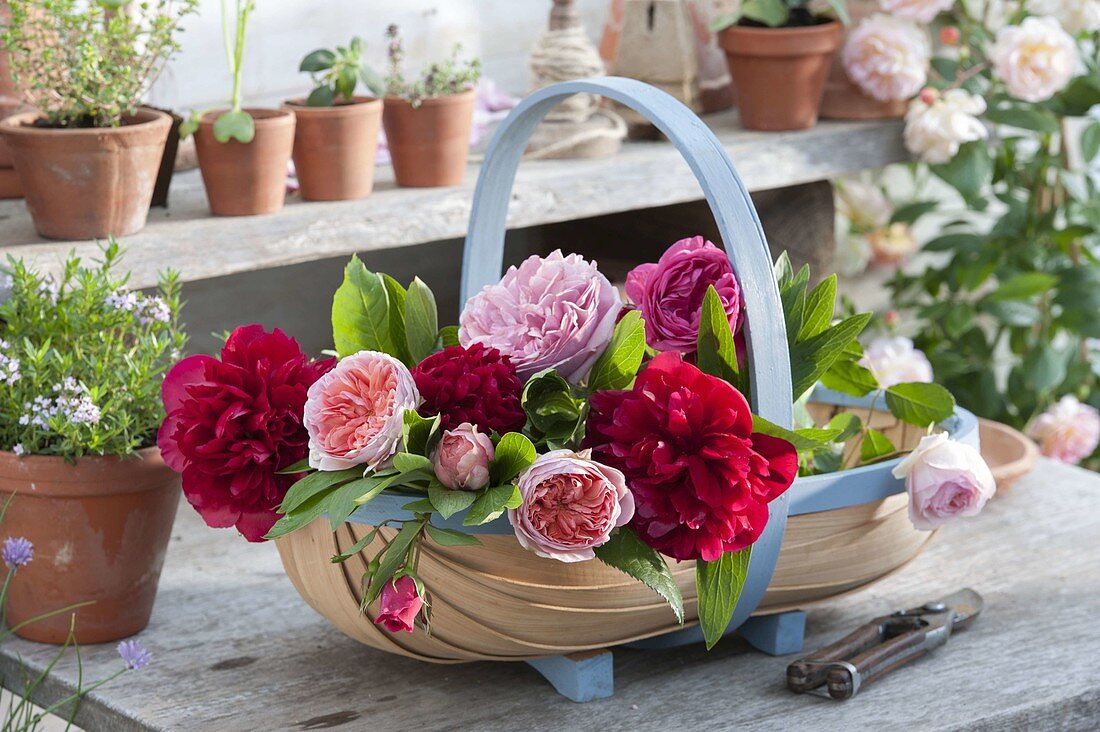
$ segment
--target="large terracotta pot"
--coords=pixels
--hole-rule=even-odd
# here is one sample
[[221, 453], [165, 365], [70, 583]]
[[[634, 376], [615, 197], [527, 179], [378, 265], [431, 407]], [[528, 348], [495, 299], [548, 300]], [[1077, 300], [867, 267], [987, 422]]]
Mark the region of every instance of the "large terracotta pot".
[[89, 239], [132, 234], [144, 227], [171, 120], [168, 115], [143, 107], [126, 118], [121, 126], [98, 128], [54, 128], [36, 125], [41, 117], [35, 112], [14, 115], [0, 122], [0, 130], [7, 144], [36, 229], [41, 236], [60, 239]]
[[210, 112], [202, 116], [195, 140], [200, 169], [211, 210], [215, 215], [232, 216], [266, 214], [280, 210], [285, 203], [287, 170], [294, 142], [295, 114], [285, 110], [250, 108], [245, 110], [253, 118], [255, 125], [255, 138], [247, 144], [232, 139], [224, 143], [216, 141], [213, 131], [214, 122], [224, 110]]
[[355, 97], [352, 102], [328, 107], [307, 106], [304, 99], [289, 100], [283, 107], [294, 112], [296, 118], [293, 157], [302, 197], [307, 200], [345, 200], [362, 198], [370, 194], [373, 188], [374, 170], [383, 105], [382, 100], [368, 97]]
[[813, 26], [782, 28], [769, 28], [732, 26], [720, 31], [719, 42], [724, 50], [736, 90], [742, 125], [749, 129], [775, 131], [809, 128], [816, 124], [819, 107], [833, 55], [840, 46], [842, 38], [841, 23], [830, 21]]
[[[61, 458], [46, 456], [17, 457], [9, 452], [0, 452], [0, 501], [14, 494], [2, 526], [3, 536], [23, 536], [34, 544], [34, 560], [17, 571], [8, 590], [7, 621], [12, 627], [30, 618], [80, 602], [94, 601], [76, 610], [76, 640], [82, 644], [106, 642], [133, 635], [148, 624], [180, 494], [179, 477], [165, 465], [156, 448], [146, 448], [130, 459], [87, 457], [70, 464]], [[69, 633], [71, 613], [63, 613], [30, 623], [17, 631], [21, 637], [40, 642], [63, 643]]]
[[459, 94], [428, 98], [415, 108], [403, 98], [391, 96], [386, 97], [383, 112], [383, 123], [398, 185], [412, 187], [430, 187], [459, 185], [463, 180], [468, 156], [475, 92], [471, 90]]

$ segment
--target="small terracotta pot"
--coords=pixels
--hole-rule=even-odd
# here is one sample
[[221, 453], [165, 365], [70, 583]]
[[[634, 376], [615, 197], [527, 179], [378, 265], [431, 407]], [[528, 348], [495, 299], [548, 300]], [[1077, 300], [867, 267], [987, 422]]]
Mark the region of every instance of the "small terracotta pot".
[[908, 100], [880, 101], [863, 93], [861, 89], [848, 78], [840, 58], [840, 54], [836, 54], [828, 76], [820, 108], [820, 116], [826, 119], [853, 120], [897, 119], [904, 116], [908, 107]]
[[841, 45], [842, 27], [839, 22], [831, 21], [812, 26], [783, 28], [767, 28], [732, 26], [720, 31], [719, 42], [724, 50], [737, 93], [742, 125], [747, 129], [777, 131], [809, 128], [816, 124], [820, 102], [833, 55]]
[[1028, 437], [1019, 431], [1007, 425], [980, 417], [979, 422], [979, 433], [981, 453], [994, 476], [997, 486], [997, 495], [1001, 495], [1011, 489], [1019, 479], [1028, 473], [1035, 467], [1040, 454], [1038, 446]]
[[217, 215], [230, 216], [265, 214], [280, 210], [285, 203], [287, 170], [294, 142], [295, 114], [285, 110], [247, 108], [247, 112], [253, 117], [255, 125], [255, 138], [249, 143], [245, 144], [233, 139], [223, 143], [217, 141], [213, 134], [213, 124], [223, 110], [208, 113], [202, 116], [195, 140], [200, 169], [212, 212]]
[[391, 96], [386, 97], [383, 112], [383, 121], [389, 150], [391, 154], [397, 185], [409, 187], [433, 187], [458, 185], [462, 183], [468, 158], [475, 92], [471, 90], [459, 94], [428, 98], [415, 108], [403, 98]]
[[41, 236], [59, 239], [89, 239], [132, 234], [143, 228], [171, 122], [170, 116], [143, 107], [127, 118], [121, 126], [100, 128], [56, 128], [35, 126], [40, 116], [34, 112], [14, 115], [0, 122], [0, 130], [8, 146], [36, 229]]
[[[0, 452], [0, 501], [15, 493], [2, 525], [3, 536], [23, 536], [34, 544], [34, 559], [16, 572], [9, 589], [7, 615], [9, 628], [40, 614], [85, 601], [95, 601], [76, 610], [76, 640], [82, 644], [106, 642], [133, 635], [148, 624], [180, 494], [179, 477], [165, 465], [156, 448], [146, 448], [130, 459], [87, 457], [70, 464], [61, 458], [48, 456], [17, 457], [9, 452]], [[71, 614], [66, 612], [30, 623], [16, 632], [26, 639], [48, 643], [63, 643], [69, 633]]]
[[308, 107], [303, 99], [288, 100], [283, 107], [292, 111], [296, 118], [293, 157], [302, 197], [307, 200], [345, 200], [362, 198], [372, 193], [375, 163], [383, 105], [381, 100], [369, 97], [354, 97], [352, 102], [328, 107]]

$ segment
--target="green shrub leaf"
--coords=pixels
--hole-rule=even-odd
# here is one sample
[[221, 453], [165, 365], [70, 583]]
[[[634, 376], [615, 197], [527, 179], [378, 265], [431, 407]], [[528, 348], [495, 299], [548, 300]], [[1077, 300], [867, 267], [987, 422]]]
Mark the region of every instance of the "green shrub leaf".
[[705, 295], [700, 314], [700, 324], [697, 342], [697, 367], [704, 372], [722, 379], [736, 387], [740, 387], [740, 380], [734, 338], [728, 318], [720, 298], [714, 286], [710, 284]]
[[886, 391], [886, 402], [892, 414], [901, 421], [923, 428], [949, 418], [954, 412], [955, 402], [950, 392], [938, 384], [914, 382], [892, 385]]
[[389, 298], [383, 279], [367, 269], [355, 255], [345, 268], [344, 280], [334, 295], [332, 310], [333, 337], [337, 352], [341, 358], [363, 350], [373, 350], [391, 354], [394, 350], [390, 331]]
[[439, 331], [437, 308], [433, 293], [424, 282], [417, 277], [413, 279], [408, 289], [405, 312], [406, 339], [409, 352], [414, 362], [419, 362], [434, 351]]
[[736, 552], [728, 552], [713, 562], [696, 561], [696, 576], [699, 620], [708, 651], [722, 638], [728, 627], [747, 577], [751, 550], [751, 546]]

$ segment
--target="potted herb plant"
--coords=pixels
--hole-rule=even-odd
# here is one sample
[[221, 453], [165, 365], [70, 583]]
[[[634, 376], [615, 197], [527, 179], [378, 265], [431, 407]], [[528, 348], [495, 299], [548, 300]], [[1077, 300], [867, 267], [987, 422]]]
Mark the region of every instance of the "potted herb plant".
[[456, 46], [449, 60], [428, 65], [414, 81], [406, 81], [402, 71], [404, 52], [397, 25], [387, 28], [389, 68], [383, 117], [383, 123], [398, 185], [414, 187], [452, 186], [462, 183], [467, 161], [475, 95], [474, 86], [480, 77], [480, 61], [476, 58], [463, 63], [459, 61], [460, 46]]
[[180, 308], [176, 278], [168, 273], [153, 296], [126, 290], [126, 278], [114, 272], [120, 249], [112, 238], [97, 266], [86, 266], [72, 256], [59, 277], [38, 274], [12, 258], [0, 275], [10, 278], [11, 296], [0, 308], [0, 502], [11, 499], [4, 528], [34, 544], [36, 560], [11, 579], [6, 620], [21, 636], [41, 642], [64, 643], [71, 628], [67, 613], [22, 626], [23, 621], [54, 609], [91, 601], [76, 609], [76, 639], [82, 643], [96, 643], [133, 635], [148, 623], [180, 493], [179, 480], [165, 464], [154, 442], [163, 412], [159, 389], [167, 365], [178, 358], [186, 340], [176, 320]]
[[[719, 32], [719, 42], [725, 52], [737, 95], [742, 125], [749, 129], [775, 131], [809, 128], [816, 124], [819, 107], [833, 56], [842, 43], [842, 25], [835, 18], [817, 14], [809, 7], [809, 0], [746, 0], [737, 11], [718, 17], [712, 27]], [[828, 0], [838, 17], [845, 22], [847, 18], [844, 0]]]
[[0, 125], [38, 233], [49, 238], [82, 239], [131, 234], [144, 226], [171, 121], [168, 115], [140, 106], [140, 100], [178, 45], [176, 38], [182, 18], [197, 8], [197, 0], [148, 0], [139, 12], [126, 12], [126, 0], [87, 2], [76, 0], [10, 0], [11, 20], [4, 35], [14, 80], [37, 111], [8, 117]]
[[[298, 70], [310, 73], [315, 85], [308, 97], [288, 100], [284, 106], [295, 113], [296, 121], [293, 156], [302, 197], [307, 200], [341, 200], [362, 198], [371, 193], [382, 110], [381, 94], [385, 91], [381, 78], [362, 60], [363, 42], [356, 36], [347, 47], [314, 50], [303, 58]], [[355, 91], [361, 81], [374, 96], [356, 96]]]
[[266, 214], [280, 210], [285, 203], [287, 169], [294, 142], [295, 115], [288, 110], [242, 107], [241, 89], [245, 40], [248, 20], [255, 6], [254, 0], [235, 0], [234, 23], [230, 28], [228, 0], [222, 0], [223, 30], [225, 49], [233, 81], [229, 108], [193, 115], [181, 128], [182, 137], [194, 133], [199, 165], [210, 207], [214, 214], [229, 216]]

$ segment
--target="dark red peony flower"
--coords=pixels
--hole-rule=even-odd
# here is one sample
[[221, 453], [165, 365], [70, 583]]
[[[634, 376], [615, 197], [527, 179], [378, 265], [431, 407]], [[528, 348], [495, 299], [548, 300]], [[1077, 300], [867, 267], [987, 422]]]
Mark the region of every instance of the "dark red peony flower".
[[162, 397], [167, 415], [158, 433], [158, 445], [167, 464], [182, 475], [183, 492], [208, 525], [220, 528], [234, 526], [250, 541], [260, 541], [279, 517], [275, 510], [298, 475], [279, 475], [275, 472], [306, 457], [308, 437], [301, 421], [308, 387], [335, 365], [335, 359], [311, 362], [295, 340], [277, 329], [268, 334], [259, 324], [236, 328], [221, 351], [221, 360], [207, 355], [192, 356], [177, 363], [163, 380]]
[[467, 347], [451, 346], [426, 358], [411, 371], [424, 402], [418, 411], [424, 416], [440, 415], [442, 429], [451, 429], [464, 422], [470, 422], [486, 432], [494, 430], [500, 433], [521, 430], [525, 423], [526, 416], [521, 406], [522, 383], [508, 357], [500, 353], [497, 349], [474, 343]]
[[596, 392], [591, 398], [585, 446], [592, 448], [594, 458], [624, 472], [637, 508], [631, 524], [646, 543], [672, 558], [714, 560], [726, 552], [735, 551], [754, 543], [768, 522], [768, 502], [783, 493], [797, 476], [798, 462], [794, 446], [784, 440], [752, 432], [752, 416], [745, 397], [728, 383], [682, 361], [677, 353], [666, 353], [655, 357], [639, 375], [632, 390]]

